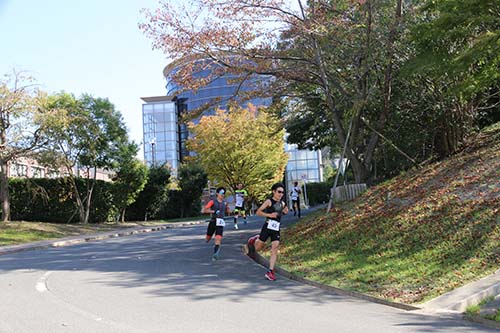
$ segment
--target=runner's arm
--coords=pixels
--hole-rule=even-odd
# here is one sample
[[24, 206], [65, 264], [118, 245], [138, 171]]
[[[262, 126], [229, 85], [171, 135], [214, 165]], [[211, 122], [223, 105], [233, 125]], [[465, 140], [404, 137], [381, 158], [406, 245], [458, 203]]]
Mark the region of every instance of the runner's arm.
[[284, 205], [282, 212], [282, 214], [286, 215], [287, 213], [288, 215], [289, 209], [286, 203], [283, 201], [283, 205]]
[[216, 212], [212, 209], [210, 209], [214, 204], [213, 200], [210, 200], [203, 208], [202, 213], [209, 214], [214, 213]]
[[256, 215], [265, 217], [270, 218], [276, 218], [277, 214], [275, 213], [265, 213], [264, 210], [269, 207], [272, 205], [270, 204], [272, 204], [270, 199], [266, 199], [263, 204], [259, 207], [256, 213]]

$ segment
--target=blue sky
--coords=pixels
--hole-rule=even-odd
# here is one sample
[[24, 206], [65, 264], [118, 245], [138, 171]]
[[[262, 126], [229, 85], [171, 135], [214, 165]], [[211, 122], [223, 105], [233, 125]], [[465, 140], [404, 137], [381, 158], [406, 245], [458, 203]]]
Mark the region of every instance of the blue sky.
[[162, 95], [166, 94], [162, 71], [168, 60], [160, 51], [151, 49], [151, 43], [136, 26], [142, 17], [139, 11], [143, 8], [157, 8], [157, 0], [87, 0], [83, 1], [63, 0], [0, 0], [0, 35], [1, 39], [0, 70], [1, 75], [11, 72], [13, 68], [29, 72], [36, 78], [42, 89], [50, 93], [63, 90], [78, 96], [83, 93], [89, 93], [96, 97], [108, 98], [122, 114], [132, 139], [138, 143], [142, 141], [141, 97]]

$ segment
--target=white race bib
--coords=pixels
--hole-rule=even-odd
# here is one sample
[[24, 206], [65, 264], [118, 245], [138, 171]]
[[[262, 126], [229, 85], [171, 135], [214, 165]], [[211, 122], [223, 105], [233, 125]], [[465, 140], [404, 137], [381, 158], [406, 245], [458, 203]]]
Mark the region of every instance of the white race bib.
[[280, 226], [280, 222], [273, 220], [269, 219], [267, 223], [268, 223], [268, 224], [267, 228], [271, 230], [278, 231], [279, 231]]
[[238, 207], [241, 207], [243, 204], [244, 198], [239, 196], [237, 197], [236, 198], [236, 204], [234, 204]]
[[216, 218], [216, 226], [219, 226], [224, 227], [225, 225], [225, 220], [222, 218]]

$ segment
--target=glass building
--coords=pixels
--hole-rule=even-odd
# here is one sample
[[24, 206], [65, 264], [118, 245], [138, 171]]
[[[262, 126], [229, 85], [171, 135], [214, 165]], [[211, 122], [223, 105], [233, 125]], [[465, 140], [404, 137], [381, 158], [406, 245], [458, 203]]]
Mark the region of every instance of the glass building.
[[[237, 76], [232, 74], [226, 74], [212, 78], [208, 84], [199, 88], [195, 91], [189, 90], [185, 90], [172, 80], [172, 75], [187, 63], [178, 61], [166, 66], [163, 72], [167, 82], [166, 87], [168, 95], [175, 96], [180, 100], [183, 105], [183, 111], [192, 111], [205, 106], [208, 106], [202, 115], [210, 115], [215, 113], [215, 108], [227, 109], [229, 100], [233, 100], [237, 92], [254, 91], [256, 87], [264, 82], [262, 77], [247, 78], [241, 83]], [[210, 74], [210, 70], [217, 70], [217, 65], [206, 59], [199, 59], [195, 61], [201, 69], [193, 74], [196, 78], [205, 78]], [[253, 98], [245, 101], [240, 99], [238, 104], [245, 106], [249, 103], [258, 106], [267, 106], [271, 104], [272, 98]]]
[[[267, 83], [265, 77], [254, 77], [241, 84], [237, 76], [227, 74], [214, 78], [206, 85], [195, 91], [185, 90], [172, 80], [172, 74], [179, 70], [187, 61], [176, 61], [166, 66], [163, 72], [166, 82], [167, 96], [143, 97], [143, 124], [144, 159], [148, 165], [158, 165], [167, 163], [171, 166], [174, 176], [184, 157], [189, 155], [185, 143], [189, 135], [186, 124], [182, 124], [179, 120], [183, 113], [193, 111], [205, 106], [210, 105], [199, 115], [209, 115], [214, 114], [216, 108], [227, 109], [228, 103], [238, 91], [248, 91], [255, 90], [256, 86]], [[320, 151], [298, 150], [296, 145], [285, 144], [285, 150], [289, 155], [289, 161], [286, 168], [285, 181], [287, 188], [291, 188], [294, 181], [298, 181], [300, 185], [309, 182], [321, 182], [323, 178]], [[207, 77], [210, 70], [216, 69], [215, 64], [210, 64], [208, 60], [198, 59], [193, 61], [201, 63], [200, 70], [194, 74], [200, 77]], [[245, 106], [249, 103], [258, 106], [268, 106], [272, 103], [272, 98], [253, 98], [246, 101], [240, 100], [240, 105]], [[307, 199], [301, 201], [306, 204]]]
[[181, 133], [178, 120], [178, 116], [177, 103], [174, 97], [167, 96], [157, 96], [153, 97], [144, 97], [140, 98], [145, 102], [142, 107], [143, 131], [143, 143], [144, 159], [149, 166], [168, 164], [175, 175], [181, 161], [180, 151], [181, 149]]
[[[299, 150], [295, 144], [291, 144], [285, 143], [285, 152], [290, 156], [287, 164], [285, 177], [287, 189], [291, 189], [295, 180], [301, 186], [311, 182], [319, 182], [323, 181], [323, 171], [321, 150]], [[307, 206], [308, 204], [307, 194], [304, 185], [303, 188], [304, 190], [302, 194], [301, 204]], [[291, 201], [287, 204], [291, 207]]]

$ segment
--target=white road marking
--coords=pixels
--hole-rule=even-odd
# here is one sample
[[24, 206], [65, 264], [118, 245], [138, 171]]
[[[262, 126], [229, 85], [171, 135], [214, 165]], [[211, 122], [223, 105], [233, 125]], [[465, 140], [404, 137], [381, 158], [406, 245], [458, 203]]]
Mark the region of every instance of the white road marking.
[[35, 288], [38, 292], [42, 293], [48, 291], [47, 285], [47, 281], [48, 277], [52, 272], [48, 271], [50, 272], [46, 272], [43, 276], [39, 278], [36, 284]]

